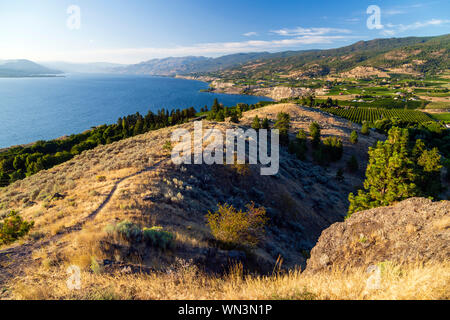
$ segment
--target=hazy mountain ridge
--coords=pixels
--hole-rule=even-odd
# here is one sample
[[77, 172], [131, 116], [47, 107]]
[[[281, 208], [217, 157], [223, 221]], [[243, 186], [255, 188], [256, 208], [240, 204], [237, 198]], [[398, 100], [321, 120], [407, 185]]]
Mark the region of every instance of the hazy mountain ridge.
[[54, 61], [50, 62], [43, 62], [39, 64], [49, 68], [54, 69], [60, 70], [66, 73], [114, 73], [114, 69], [125, 66], [125, 65], [121, 64], [104, 62], [82, 63], [77, 63], [58, 61]]
[[134, 74], [160, 75], [163, 76], [174, 76], [178, 74], [186, 74], [202, 72], [211, 72], [232, 67], [271, 55], [265, 51], [261, 53], [241, 53], [223, 56], [216, 58], [210, 58], [201, 56], [171, 57], [160, 59], [154, 59], [131, 65], [120, 68], [115, 68], [114, 71], [119, 73]]
[[26, 59], [19, 59], [15, 60], [0, 60], [0, 77], [22, 77], [45, 76], [61, 74], [61, 71], [49, 68], [46, 67]]

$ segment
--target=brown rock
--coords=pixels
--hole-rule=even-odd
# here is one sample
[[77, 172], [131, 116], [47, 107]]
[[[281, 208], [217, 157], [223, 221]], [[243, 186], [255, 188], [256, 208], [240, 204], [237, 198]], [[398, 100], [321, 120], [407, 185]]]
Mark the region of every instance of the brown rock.
[[311, 257], [307, 262], [306, 272], [314, 272], [331, 269], [337, 267], [345, 269], [355, 267], [365, 267], [386, 261], [397, 263], [443, 261], [450, 259], [450, 201], [433, 202], [423, 198], [412, 198], [388, 207], [377, 208], [354, 214], [344, 222], [336, 223], [327, 229], [323, 231], [316, 245], [311, 252]]

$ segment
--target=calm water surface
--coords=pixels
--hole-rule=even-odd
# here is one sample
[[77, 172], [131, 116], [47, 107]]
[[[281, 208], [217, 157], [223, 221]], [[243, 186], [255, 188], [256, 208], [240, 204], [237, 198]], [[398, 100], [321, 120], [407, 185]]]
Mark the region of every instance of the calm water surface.
[[206, 93], [198, 90], [209, 88], [207, 84], [202, 82], [180, 79], [160, 77], [113, 75], [69, 75], [65, 77], [51, 78], [6, 78], [0, 79], [0, 148], [42, 140], [52, 139], [69, 134], [78, 133], [97, 125], [115, 123], [119, 117], [138, 112], [145, 115], [149, 110], [156, 111], [161, 108], [174, 109], [181, 109], [193, 106], [198, 110], [205, 105], [211, 106], [215, 97], [226, 106], [231, 106], [241, 102], [250, 104], [270, 99], [263, 97]]

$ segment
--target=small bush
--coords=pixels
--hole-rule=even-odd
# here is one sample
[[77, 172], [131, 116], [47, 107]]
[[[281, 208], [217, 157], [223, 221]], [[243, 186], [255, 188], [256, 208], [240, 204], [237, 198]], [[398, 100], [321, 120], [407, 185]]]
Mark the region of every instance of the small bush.
[[368, 123], [366, 122], [364, 122], [361, 129], [361, 134], [365, 135], [369, 135], [370, 134], [369, 127]]
[[106, 181], [106, 176], [97, 176], [97, 180], [98, 182], [102, 182]]
[[219, 204], [216, 213], [208, 212], [207, 218], [209, 226], [213, 235], [217, 240], [234, 245], [243, 245], [256, 246], [264, 234], [264, 227], [268, 219], [264, 208], [255, 208], [254, 203], [252, 203], [247, 205], [247, 211], [245, 212], [241, 210], [237, 211], [232, 205], [225, 204], [223, 205]]
[[358, 141], [358, 135], [356, 131], [352, 131], [350, 137], [350, 141], [352, 144], [356, 144]]
[[138, 225], [126, 220], [114, 225], [108, 225], [105, 230], [109, 235], [117, 235], [121, 238], [126, 240], [134, 244], [144, 242], [149, 245], [165, 250], [172, 246], [174, 238], [173, 234], [167, 231], [163, 231], [162, 227], [153, 226], [155, 227], [141, 229]]
[[34, 225], [33, 221], [29, 222], [22, 219], [15, 211], [11, 211], [7, 216], [0, 224], [0, 245], [7, 244], [11, 243], [26, 235], [31, 229]]
[[163, 146], [163, 149], [167, 151], [171, 152], [173, 147], [171, 142], [169, 139], [168, 142], [167, 140]]
[[127, 220], [125, 220], [115, 225], [111, 225], [107, 226], [105, 230], [108, 234], [112, 235], [116, 234], [120, 236], [122, 238], [131, 242], [135, 241], [139, 241], [141, 238], [141, 230], [139, 226]]
[[164, 250], [167, 249], [172, 246], [173, 241], [175, 236], [171, 233], [167, 231], [163, 230], [163, 228], [158, 226], [155, 226], [151, 228], [144, 228], [143, 231], [143, 238], [145, 242], [155, 247], [157, 247]]

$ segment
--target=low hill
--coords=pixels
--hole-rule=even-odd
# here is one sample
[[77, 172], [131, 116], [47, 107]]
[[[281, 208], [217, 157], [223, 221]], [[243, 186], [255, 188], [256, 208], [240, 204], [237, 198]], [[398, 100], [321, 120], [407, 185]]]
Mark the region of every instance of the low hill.
[[49, 76], [63, 73], [61, 71], [48, 68], [38, 64], [31, 61], [22, 59], [23, 60], [4, 60], [0, 61], [0, 77], [22, 77], [45, 76]]
[[[10, 258], [16, 254], [19, 259], [8, 267], [14, 274], [26, 265], [39, 265], [48, 259], [57, 259], [59, 263], [90, 264], [92, 256], [120, 263], [137, 263], [129, 248], [124, 247], [118, 256], [103, 253], [98, 247], [103, 240], [105, 227], [114, 222], [130, 220], [145, 226], [161, 226], [175, 235], [176, 247], [169, 256], [144, 254], [145, 267], [160, 269], [170, 265], [176, 257], [193, 261], [202, 268], [215, 272], [224, 272], [231, 256], [244, 259], [249, 267], [262, 272], [271, 271], [279, 255], [283, 256], [285, 267], [305, 266], [307, 252], [313, 247], [322, 230], [345, 216], [348, 205], [347, 195], [363, 180], [362, 169], [354, 174], [346, 173], [344, 182], [338, 182], [335, 178], [337, 170], [353, 155], [357, 156], [362, 168], [366, 160], [367, 148], [383, 136], [362, 136], [356, 148], [350, 144], [349, 137], [352, 130], [359, 127], [317, 111], [310, 111], [292, 104], [280, 104], [259, 109], [259, 116], [275, 120], [279, 111], [291, 113], [292, 135], [301, 128], [307, 129], [312, 121], [320, 122], [324, 136], [340, 136], [344, 142], [344, 155], [341, 161], [325, 168], [308, 161], [302, 162], [282, 149], [280, 171], [276, 176], [260, 176], [259, 166], [251, 166], [248, 174], [242, 175], [232, 166], [204, 165], [175, 166], [171, 161], [169, 153], [163, 146], [170, 138], [172, 131], [179, 128], [192, 129], [192, 123], [155, 131], [87, 151], [67, 162], [48, 170], [43, 171], [0, 190], [0, 200], [3, 216], [11, 210], [19, 211], [25, 219], [35, 221], [34, 232], [37, 238], [9, 253]], [[265, 239], [251, 254], [239, 249], [227, 250], [216, 243], [206, 223], [205, 216], [210, 210], [216, 210], [218, 203], [228, 203], [239, 209], [252, 202], [265, 208], [270, 219]], [[205, 122], [204, 128], [213, 127], [222, 131], [236, 126], [230, 123]], [[254, 116], [255, 110], [244, 114], [240, 126], [249, 126]], [[45, 258], [31, 258], [38, 252], [45, 254]], [[0, 263], [5, 264], [6, 255], [0, 252]], [[0, 277], [9, 278], [4, 268]], [[62, 194], [63, 198], [52, 198], [55, 193]]]
[[[323, 137], [334, 136], [343, 139], [344, 151], [343, 158], [327, 167], [320, 167], [310, 160], [301, 161], [282, 148], [280, 156], [280, 172], [274, 176], [260, 176], [260, 165], [176, 165], [170, 160], [171, 135], [175, 129], [193, 130], [193, 122], [153, 131], [86, 151], [71, 160], [0, 189], [0, 217], [4, 217], [12, 210], [18, 211], [21, 217], [36, 224], [27, 237], [0, 249], [0, 297], [19, 299], [287, 299], [315, 299], [414, 298], [446, 298], [449, 294], [445, 290], [449, 265], [442, 262], [420, 266], [405, 266], [400, 276], [388, 273], [384, 280], [389, 286], [383, 291], [364, 292], [365, 270], [355, 263], [351, 272], [324, 271], [306, 274], [299, 272], [305, 268], [311, 248], [313, 262], [323, 241], [313, 249], [318, 239], [323, 239], [341, 225], [348, 208], [347, 194], [362, 184], [368, 147], [385, 137], [374, 132], [367, 136], [361, 136], [356, 145], [349, 143], [350, 132], [361, 127], [317, 110], [304, 108], [294, 104], [276, 104], [243, 113], [240, 123], [203, 121], [203, 129], [214, 128], [223, 132], [232, 128], [248, 128], [255, 116], [267, 117], [273, 125], [279, 112], [289, 113], [291, 120], [290, 134], [294, 135], [300, 129], [308, 130], [312, 121], [320, 123]], [[217, 209], [218, 204], [229, 204], [240, 210], [252, 201], [257, 208], [264, 207], [268, 219], [262, 239], [253, 247], [227, 244], [216, 239], [207, 223], [206, 214]], [[413, 248], [433, 248], [425, 253], [431, 256], [443, 239], [422, 237], [422, 231], [436, 230], [436, 238], [448, 228], [445, 221], [434, 224], [448, 206], [448, 201], [437, 205], [421, 200], [396, 207], [385, 214], [386, 219], [379, 222], [388, 231], [397, 234], [386, 236], [387, 240], [400, 239], [405, 225], [407, 232], [414, 230], [405, 221], [409, 220], [419, 233]], [[79, 291], [67, 287], [67, 269], [79, 267], [82, 284]], [[336, 178], [338, 169], [345, 167], [347, 160], [355, 155], [361, 168], [355, 173], [345, 171], [343, 180]], [[372, 219], [369, 213], [361, 213], [361, 228], [371, 228], [365, 221]], [[393, 214], [416, 212], [409, 219], [407, 215], [401, 220]], [[347, 222], [358, 221], [359, 213], [355, 213]], [[140, 237], [145, 233], [153, 240], [143, 242]], [[347, 247], [344, 240], [341, 247], [336, 245], [335, 252]], [[167, 237], [174, 240], [170, 247], [165, 245]], [[430, 285], [429, 274], [438, 274]], [[369, 258], [373, 256], [370, 247], [366, 252]], [[421, 217], [434, 217], [422, 222]], [[273, 275], [261, 277], [254, 274]], [[421, 241], [431, 239], [432, 243]]]

